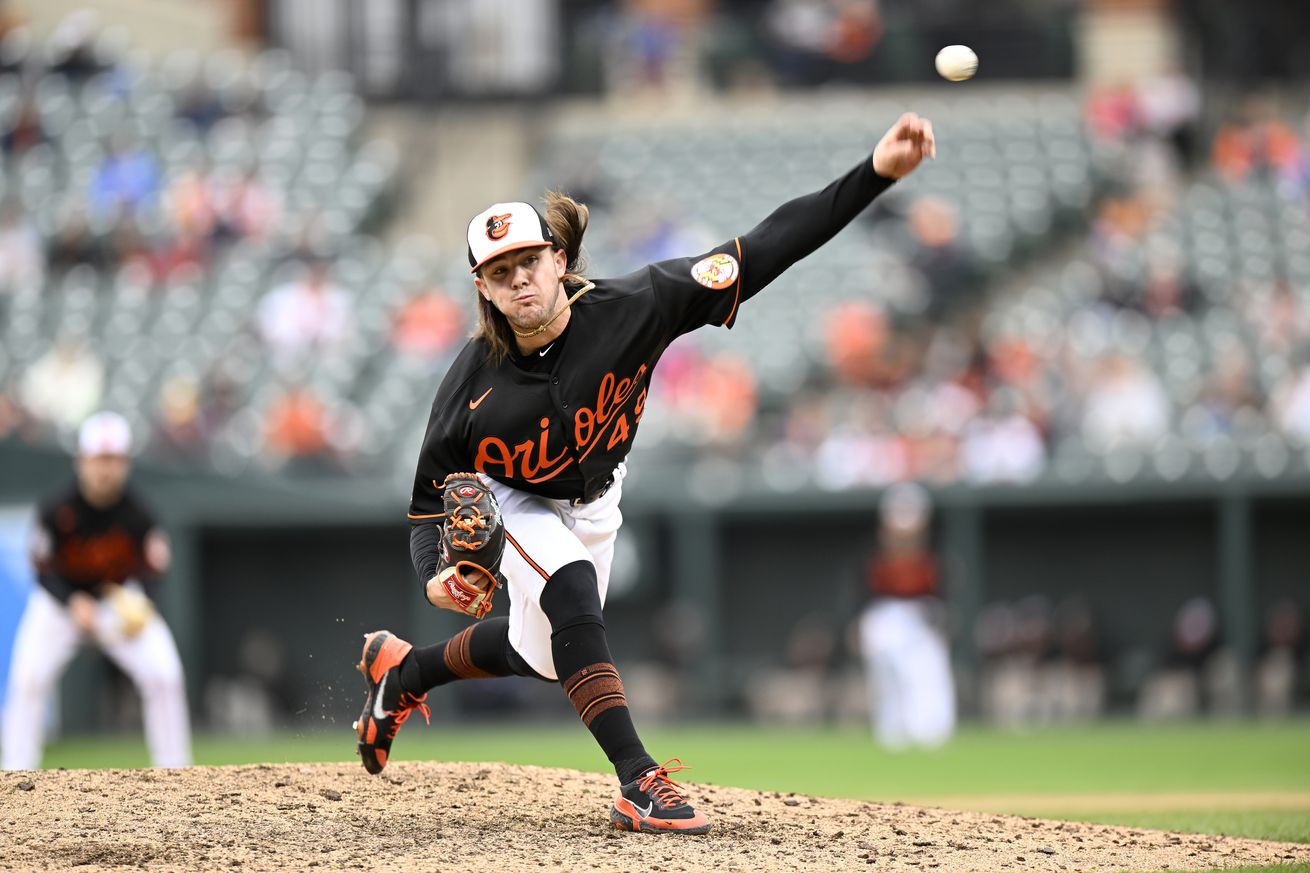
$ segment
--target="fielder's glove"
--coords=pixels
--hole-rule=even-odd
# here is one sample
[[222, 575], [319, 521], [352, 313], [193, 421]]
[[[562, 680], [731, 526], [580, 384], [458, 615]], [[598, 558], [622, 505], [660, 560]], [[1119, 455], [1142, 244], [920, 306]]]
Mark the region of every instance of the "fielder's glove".
[[493, 493], [475, 473], [455, 473], [447, 476], [444, 482], [443, 503], [445, 518], [442, 531], [440, 561], [437, 574], [438, 580], [457, 607], [468, 615], [481, 619], [490, 611], [495, 590], [504, 580], [498, 572], [506, 540], [499, 507]]
[[137, 587], [112, 584], [107, 586], [103, 599], [108, 604], [116, 625], [115, 631], [124, 639], [132, 639], [142, 631], [154, 613], [153, 606], [147, 596]]

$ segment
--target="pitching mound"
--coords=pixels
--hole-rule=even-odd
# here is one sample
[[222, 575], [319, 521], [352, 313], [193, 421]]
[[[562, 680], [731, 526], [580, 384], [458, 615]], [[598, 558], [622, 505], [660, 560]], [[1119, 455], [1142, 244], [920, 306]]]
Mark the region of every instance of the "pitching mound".
[[465, 871], [617, 870], [834, 871], [872, 866], [875, 870], [1171, 870], [1310, 861], [1310, 846], [1162, 832], [750, 791], [706, 785], [690, 786], [691, 798], [712, 817], [714, 831], [703, 838], [616, 832], [607, 819], [615, 785], [603, 775], [508, 765], [396, 762], [380, 779], [350, 765], [265, 765], [168, 771], [120, 770], [0, 773], [0, 870], [145, 868], [150, 870], [277, 869], [407, 869]]

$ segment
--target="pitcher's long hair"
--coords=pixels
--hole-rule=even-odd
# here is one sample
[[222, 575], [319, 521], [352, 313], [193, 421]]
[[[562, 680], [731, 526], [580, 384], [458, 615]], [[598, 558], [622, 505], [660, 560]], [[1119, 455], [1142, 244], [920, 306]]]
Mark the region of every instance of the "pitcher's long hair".
[[[589, 208], [556, 189], [546, 193], [544, 217], [555, 239], [554, 247], [566, 253], [566, 265], [565, 284], [580, 284], [586, 281], [580, 273], [585, 266], [582, 256], [582, 240], [589, 222]], [[478, 322], [474, 337], [484, 337], [488, 344], [490, 361], [495, 364], [502, 362], [515, 347], [515, 336], [512, 328], [503, 314], [479, 292], [477, 296]]]

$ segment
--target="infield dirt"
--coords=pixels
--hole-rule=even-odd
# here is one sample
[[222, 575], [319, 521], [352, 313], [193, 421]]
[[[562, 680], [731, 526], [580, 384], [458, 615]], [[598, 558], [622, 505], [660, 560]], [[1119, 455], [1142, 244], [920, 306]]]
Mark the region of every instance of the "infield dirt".
[[712, 818], [714, 831], [702, 838], [616, 832], [607, 819], [615, 785], [602, 775], [563, 770], [491, 764], [394, 762], [382, 777], [369, 777], [359, 767], [343, 765], [264, 765], [176, 770], [87, 770], [0, 774], [0, 870], [213, 870], [220, 867], [259, 870], [418, 869], [429, 871], [694, 871], [893, 870], [944, 871], [1177, 870], [1310, 861], [1310, 845], [1267, 842], [753, 791], [698, 784], [686, 786], [692, 801]]

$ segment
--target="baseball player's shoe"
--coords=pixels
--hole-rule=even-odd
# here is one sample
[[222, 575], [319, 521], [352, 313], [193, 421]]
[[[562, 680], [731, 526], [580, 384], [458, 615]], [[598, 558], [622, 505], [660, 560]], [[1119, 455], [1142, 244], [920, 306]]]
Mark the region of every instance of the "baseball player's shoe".
[[614, 802], [610, 816], [616, 828], [623, 830], [656, 833], [704, 834], [709, 832], [711, 825], [706, 815], [695, 811], [685, 800], [678, 785], [669, 778], [670, 773], [685, 769], [680, 759], [674, 758], [621, 786], [620, 793]]
[[392, 741], [401, 726], [416, 709], [428, 720], [431, 712], [424, 702], [426, 695], [416, 697], [402, 690], [398, 667], [412, 648], [411, 644], [384, 630], [366, 634], [361, 661], [357, 667], [365, 678], [367, 694], [361, 715], [354, 725], [358, 735], [357, 750], [367, 771], [371, 774], [379, 774], [386, 765]]

